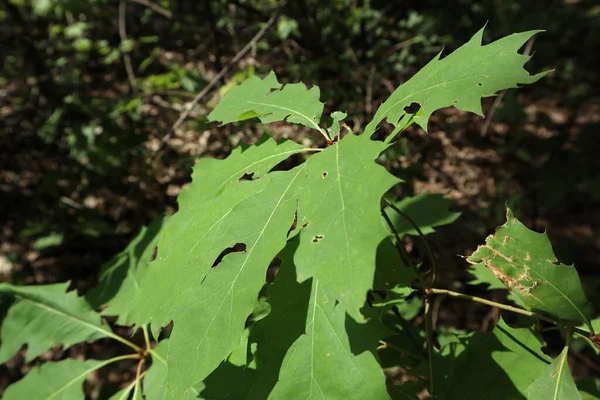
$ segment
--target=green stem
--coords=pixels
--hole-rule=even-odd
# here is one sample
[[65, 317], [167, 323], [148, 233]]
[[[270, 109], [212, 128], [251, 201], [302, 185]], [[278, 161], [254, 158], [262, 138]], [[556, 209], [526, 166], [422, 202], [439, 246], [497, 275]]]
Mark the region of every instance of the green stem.
[[139, 360], [138, 365], [136, 370], [136, 374], [134, 390], [133, 397], [134, 400], [138, 398], [138, 395], [141, 384], [141, 380], [144, 374], [142, 373], [141, 369], [144, 363], [144, 359], [143, 358]]
[[430, 309], [430, 298], [427, 294], [425, 297], [425, 308], [424, 315], [426, 331], [429, 368], [430, 386], [429, 392], [432, 399], [435, 399], [434, 368], [434, 364], [433, 355], [434, 355], [432, 339], [432, 321]]
[[415, 266], [410, 260], [410, 258], [405, 249], [403, 245], [403, 242], [398, 233], [395, 227], [386, 212], [383, 210], [381, 211], [383, 218], [384, 218], [396, 240], [396, 248], [399, 254], [401, 259], [414, 271], [417, 278], [423, 289], [429, 288], [428, 286], [423, 278]]
[[92, 372], [102, 368], [107, 365], [115, 362], [127, 359], [138, 359], [140, 358], [139, 354], [129, 354], [112, 358], [104, 361], [99, 364], [92, 367], [78, 375], [58, 390], [52, 393], [52, 394], [48, 399], [54, 398], [62, 392], [78, 382]]
[[143, 350], [142, 348], [133, 343], [128, 340], [121, 337], [109, 331], [110, 333], [108, 336], [128, 346], [137, 352], [142, 352]]
[[389, 207], [390, 207], [410, 224], [411, 224], [418, 234], [425, 246], [432, 264], [432, 273], [431, 284], [423, 287], [430, 287], [434, 285], [436, 277], [437, 270], [437, 266], [436, 261], [431, 248], [425, 236], [420, 228], [409, 215], [404, 212], [387, 199], [385, 197], [384, 200]]
[[487, 299], [465, 294], [444, 289], [431, 288], [428, 293], [435, 294], [443, 294], [458, 298], [462, 298], [508, 311], [528, 316], [559, 326], [564, 327], [572, 331], [588, 338], [592, 336], [590, 332], [568, 325], [563, 322], [535, 312], [504, 304], [492, 301]]
[[152, 349], [148, 349], [147, 352], [151, 354], [152, 357], [158, 360], [165, 365], [167, 365], [167, 363], [165, 359], [159, 355], [156, 351]]
[[419, 355], [389, 343], [383, 340], [379, 340], [380, 345], [377, 349], [389, 348], [403, 354], [405, 354], [419, 361], [423, 358]]
[[[142, 329], [144, 337], [146, 349], [146, 351], [149, 351], [151, 348], [151, 343], [150, 339], [147, 325], [142, 325]], [[135, 400], [135, 397], [134, 398]]]

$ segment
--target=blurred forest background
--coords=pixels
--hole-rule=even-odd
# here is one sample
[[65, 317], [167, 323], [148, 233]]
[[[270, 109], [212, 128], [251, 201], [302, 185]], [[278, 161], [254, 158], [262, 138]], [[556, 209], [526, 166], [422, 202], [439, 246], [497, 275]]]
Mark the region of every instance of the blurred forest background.
[[[155, 218], [175, 210], [177, 193], [189, 180], [190, 168], [199, 157], [224, 157], [241, 141], [256, 142], [262, 131], [250, 122], [222, 128], [206, 123], [206, 116], [223, 92], [247, 78], [274, 70], [282, 81], [319, 85], [327, 110], [347, 110], [349, 126], [358, 133], [390, 93], [444, 48], [445, 55], [464, 43], [485, 24], [487, 42], [518, 31], [544, 29], [529, 46], [536, 55], [526, 66], [530, 72], [555, 69], [538, 83], [483, 102], [487, 119], [450, 109], [435, 113], [427, 135], [417, 127], [408, 130], [381, 162], [407, 181], [399, 194], [442, 193], [454, 201], [453, 209], [463, 213], [456, 223], [438, 230], [432, 241], [439, 258], [442, 284], [455, 287], [467, 279], [466, 264], [457, 254], [469, 254], [504, 218], [506, 203], [526, 225], [539, 231], [547, 229], [561, 262], [575, 264], [593, 295], [599, 291], [600, 229], [600, 59], [600, 3], [589, 0], [429, 0], [291, 0], [285, 1], [263, 0], [0, 0], [0, 280], [21, 284], [43, 284], [71, 280], [73, 287], [84, 292], [95, 284], [101, 265], [125, 247], [132, 235]], [[461, 301], [438, 306], [437, 324], [481, 330], [485, 313], [461, 313]], [[263, 128], [275, 136], [319, 141], [297, 126], [274, 124]], [[18, 358], [0, 368], [0, 389], [21, 375], [26, 368]], [[224, 68], [229, 68], [192, 110], [186, 122], [170, 133], [179, 116]], [[598, 358], [592, 355], [581, 362], [588, 371], [600, 373]], [[76, 345], [72, 351], [104, 352], [101, 341], [92, 349]], [[251, 50], [234, 59], [249, 42]], [[257, 41], [251, 40], [262, 28], [267, 28]], [[417, 245], [410, 250], [419, 257]]]

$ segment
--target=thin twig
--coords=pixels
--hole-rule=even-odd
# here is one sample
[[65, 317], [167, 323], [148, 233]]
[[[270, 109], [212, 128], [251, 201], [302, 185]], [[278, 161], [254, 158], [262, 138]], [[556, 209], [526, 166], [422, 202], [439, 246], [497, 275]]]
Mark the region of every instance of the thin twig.
[[429, 392], [431, 398], [435, 399], [435, 391], [434, 368], [434, 362], [433, 358], [434, 354], [433, 347], [433, 334], [431, 312], [431, 298], [427, 293], [424, 298], [425, 302], [424, 316], [425, 324], [427, 341], [427, 348], [428, 354], [430, 383]]
[[430, 285], [423, 287], [430, 287], [434, 285], [436, 277], [437, 268], [437, 264], [431, 248], [425, 236], [420, 228], [414, 221], [411, 217], [401, 210], [391, 202], [384, 198], [384, 200], [388, 206], [389, 206], [397, 213], [409, 223], [417, 232], [420, 238], [423, 242], [425, 246], [432, 264], [432, 276], [431, 280]]
[[148, 326], [146, 325], [142, 325], [142, 329], [144, 337], [146, 347], [146, 351], [149, 351], [151, 348], [151, 342], [148, 330]]
[[163, 138], [159, 147], [156, 151], [153, 158], [157, 156], [162, 150], [175, 132], [183, 123], [188, 117], [196, 105], [217, 83], [229, 70], [236, 63], [249, 51], [254, 47], [256, 43], [266, 32], [276, 20], [280, 13], [274, 13], [264, 26], [229, 62], [194, 98], [187, 107], [185, 111], [183, 111], [178, 119], [168, 132]]
[[487, 299], [444, 289], [432, 288], [428, 290], [430, 294], [443, 294], [458, 298], [465, 299], [483, 304], [501, 309], [535, 318], [558, 326], [566, 327], [574, 332], [579, 334], [589, 339], [594, 335], [590, 332], [576, 327], [568, 326], [563, 322], [541, 314], [531, 311], [508, 305], [492, 301]]
[[[120, 39], [122, 45], [127, 41], [126, 24], [126, 4], [124, 0], [121, 0], [119, 4], [119, 11], [118, 22]], [[123, 56], [125, 67], [127, 74], [129, 83], [133, 92], [137, 92], [138, 89], [135, 75], [133, 70], [131, 58], [128, 52], [123, 51]]]
[[375, 65], [372, 65], [369, 71], [366, 84], [365, 107], [366, 114], [370, 117], [372, 114], [373, 91], [373, 83], [375, 71]]
[[147, 7], [167, 18], [170, 19], [173, 17], [172, 12], [158, 5], [147, 0], [129, 0], [131, 1]]
[[141, 389], [141, 380], [144, 374], [141, 370], [145, 362], [145, 358], [141, 358], [138, 363], [136, 370], [135, 386], [134, 387], [133, 399], [138, 399], [139, 394]]
[[424, 280], [420, 274], [416, 267], [411, 261], [404, 247], [403, 242], [398, 233], [395, 227], [387, 214], [385, 210], [381, 210], [382, 215], [388, 226], [392, 232], [396, 240], [396, 249], [399, 253], [400, 257], [414, 272], [423, 290], [427, 289], [429, 287]]

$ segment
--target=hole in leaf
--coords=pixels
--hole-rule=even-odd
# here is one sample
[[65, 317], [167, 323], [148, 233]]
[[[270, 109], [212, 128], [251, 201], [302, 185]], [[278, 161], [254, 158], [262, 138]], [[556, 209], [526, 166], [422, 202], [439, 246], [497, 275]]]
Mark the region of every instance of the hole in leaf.
[[326, 178], [328, 174], [326, 171], [322, 173], [322, 177], [325, 178]]
[[459, 101], [455, 99], [455, 100], [452, 101], [452, 104], [455, 104]]
[[254, 177], [254, 172], [250, 172], [252, 173], [244, 173], [238, 180], [239, 182], [244, 181], [250, 181], [254, 180], [253, 175]]
[[305, 228], [309, 226], [310, 222], [311, 221], [308, 221], [302, 224], [302, 228]]
[[323, 239], [324, 237], [324, 235], [315, 235], [312, 240], [313, 243], [317, 243]]
[[213, 264], [211, 268], [215, 268], [218, 264], [220, 264], [224, 257], [228, 255], [229, 254], [239, 252], [246, 252], [246, 244], [244, 243], [236, 243], [236, 244], [222, 251]]
[[289, 237], [290, 233], [296, 229], [297, 227], [298, 220], [297, 207], [294, 213], [294, 218], [292, 223], [287, 233], [287, 237]]
[[294, 154], [289, 157], [281, 161], [270, 170], [270, 172], [277, 171], [288, 171], [296, 166], [301, 164], [306, 159], [300, 154]]
[[476, 84], [481, 87], [482, 86], [484, 85], [481, 83]]
[[267, 269], [266, 274], [266, 283], [272, 283], [275, 279], [279, 271], [281, 264], [281, 260], [282, 262], [280, 255], [278, 255], [272, 260]]
[[419, 110], [421, 108], [420, 104], [416, 102], [412, 102], [411, 104], [405, 107], [404, 107], [403, 111], [408, 114], [416, 114]]
[[154, 261], [156, 258], [158, 254], [158, 247], [156, 246], [154, 246], [153, 252], [151, 258], [150, 257], [150, 262]]

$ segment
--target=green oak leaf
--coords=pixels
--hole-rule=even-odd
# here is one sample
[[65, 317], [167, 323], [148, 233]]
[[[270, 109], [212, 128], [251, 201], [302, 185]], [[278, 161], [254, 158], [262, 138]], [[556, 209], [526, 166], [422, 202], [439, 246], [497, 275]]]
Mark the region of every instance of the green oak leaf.
[[300, 184], [298, 211], [298, 223], [302, 228], [299, 246], [294, 259], [299, 281], [314, 277], [327, 286], [329, 294], [339, 301], [351, 316], [357, 320], [362, 320], [360, 309], [364, 303], [367, 291], [372, 288], [378, 247], [390, 235], [381, 220], [380, 203], [382, 196], [400, 181], [374, 161], [385, 148], [383, 143], [371, 140], [365, 135], [359, 136], [348, 134], [336, 144], [309, 158], [306, 178]]
[[[381, 224], [379, 207], [381, 196], [398, 181], [374, 161], [385, 145], [365, 137], [347, 135], [338, 143], [320, 152], [292, 170], [271, 172], [251, 181], [239, 181], [240, 176], [251, 171], [245, 166], [262, 162], [264, 154], [239, 160], [249, 149], [220, 162], [224, 171], [230, 171], [229, 162], [236, 165], [236, 174], [225, 173], [231, 182], [217, 189], [214, 184], [205, 185], [198, 168], [193, 183], [185, 192], [180, 209], [163, 229], [159, 241], [157, 258], [149, 267], [141, 282], [140, 295], [134, 312], [138, 323], [151, 323], [154, 330], [173, 320], [174, 328], [170, 338], [168, 384], [170, 396], [180, 395], [197, 382], [205, 378], [237, 347], [244, 332], [246, 320], [256, 306], [258, 293], [265, 282], [265, 272], [270, 262], [284, 247], [295, 218], [301, 228], [300, 243], [295, 255], [300, 282], [315, 277], [328, 285], [329, 292], [354, 319], [363, 320], [360, 310], [373, 283], [376, 251], [379, 245], [389, 234]], [[282, 159], [276, 157], [271, 159], [271, 168]], [[211, 269], [220, 255], [224, 255], [218, 264]], [[269, 170], [262, 164], [263, 172]]]
[[568, 353], [568, 347], [565, 347], [559, 356], [546, 368], [545, 372], [528, 387], [526, 392], [528, 400], [581, 400], [581, 395], [571, 375], [567, 361]]
[[[373, 399], [389, 399], [382, 370], [374, 354], [379, 337], [372, 334], [368, 325], [359, 325], [347, 316], [343, 309], [333, 298], [328, 295], [326, 286], [317, 279], [313, 279], [307, 315], [305, 333], [296, 340], [286, 354], [280, 372], [278, 381], [268, 398], [273, 400], [297, 398], [308, 399]], [[357, 341], [362, 343], [360, 351], [353, 347], [358, 345]]]
[[93, 307], [107, 306], [102, 312], [103, 315], [118, 316], [117, 323], [125, 326], [134, 324], [134, 322], [128, 319], [140, 290], [140, 281], [153, 257], [160, 230], [165, 222], [164, 218], [159, 218], [147, 227], [143, 227], [124, 250], [119, 253], [103, 266], [100, 275], [98, 285], [85, 296]]
[[347, 114], [343, 112], [339, 111], [334, 111], [330, 116], [332, 119], [332, 123], [328, 130], [330, 136], [333, 141], [337, 136], [341, 135], [340, 134], [340, 122], [346, 118]]
[[[260, 142], [243, 150], [237, 148], [225, 160], [209, 159], [201, 159], [194, 168], [191, 186], [182, 191], [178, 197], [179, 211], [173, 215], [161, 231], [156, 260], [148, 265], [148, 270], [141, 282], [140, 293], [132, 318], [138, 326], [151, 321], [156, 332], [172, 320], [174, 307], [183, 293], [199, 286], [222, 251], [239, 243], [244, 243], [246, 232], [253, 227], [246, 224], [240, 233], [227, 237], [227, 229], [224, 219], [229, 218], [233, 209], [247, 198], [252, 196], [263, 190], [267, 181], [259, 179], [274, 167], [291, 155], [305, 150], [299, 145], [291, 141], [278, 142], [264, 136]], [[240, 181], [242, 177], [251, 175], [258, 180]], [[239, 219], [244, 217], [238, 214]]]
[[481, 246], [466, 260], [472, 263], [477, 263], [485, 262], [486, 267], [515, 295], [527, 306], [532, 309], [546, 312], [556, 316], [568, 322], [576, 324], [585, 323], [590, 326], [591, 307], [582, 288], [577, 271], [573, 267], [560, 264], [555, 257], [550, 241], [545, 233], [541, 234], [530, 230], [515, 218], [511, 210], [507, 208], [507, 222], [486, 239], [486, 244]]
[[38, 367], [33, 368], [25, 377], [7, 387], [2, 398], [5, 400], [43, 399], [64, 400], [79, 400], [85, 398], [83, 387], [83, 382], [90, 373], [102, 367], [106, 363], [98, 360], [91, 360], [83, 361], [72, 359], [66, 359], [58, 362], [47, 362]]
[[316, 86], [309, 89], [301, 83], [283, 85], [279, 83], [273, 71], [263, 79], [256, 76], [251, 77], [240, 85], [233, 88], [218, 104], [208, 117], [212, 121], [219, 121], [224, 124], [256, 117], [260, 119], [262, 123], [267, 123], [284, 120], [288, 122], [300, 124], [326, 134], [319, 124], [324, 104], [319, 101], [320, 91]]
[[247, 400], [261, 400], [266, 399], [278, 380], [282, 363], [288, 350], [297, 339], [305, 333], [305, 329], [311, 292], [311, 280], [298, 283], [293, 258], [299, 243], [299, 239], [297, 235], [294, 239], [290, 240], [280, 255], [282, 261], [276, 278], [268, 289], [268, 300], [271, 305], [271, 312], [267, 317], [259, 321], [253, 326], [249, 340], [256, 345], [255, 357], [256, 367], [254, 382], [246, 397]]
[[0, 295], [13, 296], [16, 300], [9, 310], [2, 324], [0, 335], [2, 342], [0, 349], [0, 364], [12, 357], [23, 345], [27, 344], [26, 362], [29, 362], [54, 346], [61, 345], [66, 349], [79, 342], [115, 336], [107, 325], [103, 323], [99, 314], [94, 311], [83, 297], [78, 297], [75, 291], [67, 292], [68, 283], [34, 286], [14, 286], [3, 282], [0, 286]]
[[245, 321], [256, 306], [258, 293], [265, 282], [265, 275], [268, 265], [285, 245], [287, 240], [287, 233], [293, 222], [297, 203], [292, 190], [295, 181], [303, 172], [306, 165], [302, 165], [289, 172], [274, 172], [256, 181], [242, 183], [260, 183], [260, 190], [220, 216], [222, 224], [206, 242], [208, 246], [222, 245], [221, 249], [227, 248], [227, 243], [244, 243], [244, 250], [227, 254], [217, 266], [208, 270], [204, 278], [197, 286], [186, 289], [182, 294], [177, 287], [174, 292], [179, 294], [178, 304], [174, 310], [174, 328], [170, 338], [168, 358], [168, 384], [170, 396], [180, 396], [194, 383], [208, 375], [237, 345], [244, 332]]
[[[455, 221], [461, 213], [449, 211], [449, 207], [454, 201], [444, 198], [443, 194], [433, 194], [425, 192], [418, 195], [405, 198], [393, 204], [408, 215], [421, 230], [424, 235], [435, 232], [434, 227], [446, 225]], [[418, 235], [418, 233], [411, 223], [409, 222], [390, 207], [386, 207], [385, 211], [394, 225], [398, 233], [401, 237], [405, 235]]]
[[541, 352], [542, 342], [530, 329], [509, 327], [502, 319], [492, 332], [480, 332], [460, 338], [445, 345], [434, 365], [436, 399], [447, 400], [461, 399], [468, 400], [491, 399], [489, 400], [524, 399], [524, 392], [534, 380], [545, 370], [549, 363], [548, 357]]
[[[523, 67], [530, 57], [516, 53], [532, 36], [541, 31], [530, 31], [510, 35], [486, 45], [481, 46], [484, 29], [482, 28], [464, 45], [441, 60], [441, 52], [415, 75], [393, 92], [391, 96], [379, 107], [373, 119], [366, 127], [365, 133], [370, 136], [376, 129], [379, 123], [384, 120], [397, 127], [405, 126], [410, 118], [425, 130], [431, 114], [438, 109], [453, 106], [461, 110], [482, 115], [481, 98], [495, 95], [498, 91], [516, 87], [521, 84], [528, 84], [537, 81], [548, 72], [544, 72], [531, 76]], [[417, 103], [421, 106], [417, 115], [409, 114], [404, 109], [413, 103]]]

